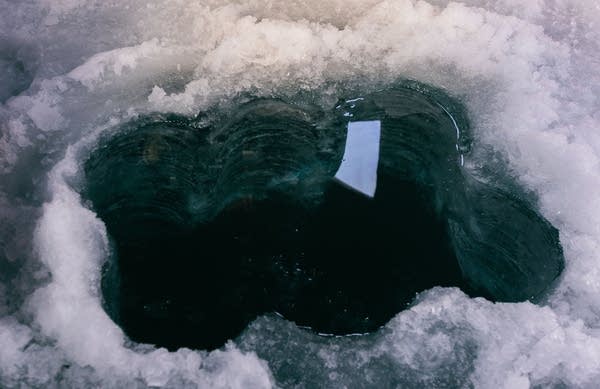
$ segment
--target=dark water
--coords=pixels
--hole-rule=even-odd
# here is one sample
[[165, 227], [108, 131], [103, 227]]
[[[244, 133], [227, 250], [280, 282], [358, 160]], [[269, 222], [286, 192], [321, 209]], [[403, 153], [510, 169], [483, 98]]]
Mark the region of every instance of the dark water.
[[[102, 283], [106, 310], [133, 340], [168, 347], [216, 348], [238, 335], [255, 317], [272, 311], [317, 333], [342, 334], [373, 332], [410, 304], [417, 293], [435, 286], [457, 286], [469, 294], [483, 296], [496, 301], [521, 301], [541, 296], [562, 271], [563, 261], [557, 232], [520, 195], [486, 185], [470, 176], [461, 165], [470, 144], [467, 121], [460, 105], [443, 94], [405, 85], [343, 101], [330, 111], [277, 100], [257, 99], [193, 119], [160, 116], [149, 117], [130, 123], [113, 136], [101, 141], [86, 163], [87, 184], [85, 194], [107, 226], [114, 243], [114, 256], [105, 266]], [[348, 120], [381, 120], [382, 134], [376, 196], [370, 199], [332, 180], [343, 153], [346, 127]]]

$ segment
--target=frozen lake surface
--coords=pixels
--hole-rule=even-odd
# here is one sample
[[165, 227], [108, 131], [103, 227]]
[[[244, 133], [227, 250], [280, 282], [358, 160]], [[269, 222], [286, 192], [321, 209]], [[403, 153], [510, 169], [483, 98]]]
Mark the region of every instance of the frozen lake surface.
[[[175, 1], [0, 0], [0, 386], [5, 387], [372, 387], [479, 387], [488, 388], [569, 387], [594, 388], [600, 380], [600, 49], [600, 6], [593, 0], [413, 1], [409, 0], [281, 1]], [[470, 145], [456, 141], [455, 168], [498, 193], [518, 194], [516, 201], [556, 227], [564, 255], [564, 271], [548, 291], [534, 298], [498, 298], [496, 303], [449, 285], [425, 290], [410, 306], [385, 319], [383, 327], [363, 336], [321, 336], [274, 313], [260, 314], [220, 349], [162, 348], [130, 340], [107, 312], [106, 266], [115, 256], [115, 240], [93, 201], [86, 197], [86, 161], [111, 139], [122, 139], [130, 123], [193, 121], [192, 134], [228, 117], [234, 123], [246, 114], [228, 110], [259, 98], [291, 102], [297, 107], [281, 109], [292, 125], [286, 127], [291, 140], [310, 123], [324, 119], [314, 112], [333, 112], [343, 98], [343, 109], [362, 102], [350, 100], [369, 95], [406, 79], [433, 87], [463, 106], [469, 123]], [[155, 135], [150, 131], [139, 154], [141, 166], [154, 166], [173, 144], [194, 144], [194, 136]], [[216, 186], [248, 189], [232, 202], [248, 210], [248, 193], [257, 193], [251, 183], [265, 179], [235, 174], [238, 164], [220, 166], [227, 181]], [[219, 208], [207, 208], [202, 196], [192, 196], [184, 203], [199, 220]], [[308, 159], [304, 148], [290, 159], [304, 167], [324, 156], [319, 149]], [[283, 175], [280, 183], [301, 182], [312, 175]], [[271, 162], [286, 171], [289, 161], [273, 152]], [[450, 109], [450, 129], [460, 128], [462, 118]], [[212, 133], [206, 142], [228, 142], [227, 133]], [[256, 156], [251, 148], [240, 150], [250, 165]], [[376, 120], [381, 118], [344, 116], [346, 122]], [[498, 290], [510, 291], [511, 279], [505, 279]], [[226, 199], [233, 192], [224, 190], [214, 198]], [[382, 148], [387, 126], [382, 122]], [[452, 108], [442, 100], [440, 110]]]

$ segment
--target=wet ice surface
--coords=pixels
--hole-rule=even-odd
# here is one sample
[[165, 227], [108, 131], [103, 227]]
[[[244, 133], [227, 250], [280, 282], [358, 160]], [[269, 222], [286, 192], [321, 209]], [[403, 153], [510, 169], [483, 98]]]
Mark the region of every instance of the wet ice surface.
[[33, 76], [36, 70], [38, 60], [35, 56], [35, 51], [32, 47], [28, 47], [28, 43], [9, 38], [5, 40], [0, 41], [0, 86], [0, 102], [4, 102], [11, 97], [17, 95], [27, 89], [33, 80]]
[[[0, 1], [1, 40], [35, 48], [32, 56], [8, 63], [9, 69], [34, 69], [30, 87], [0, 107], [0, 248], [0, 376], [2, 386], [183, 385], [250, 387], [360, 384], [499, 387], [549, 386], [594, 387], [600, 378], [600, 338], [598, 334], [600, 290], [598, 258], [600, 204], [598, 86], [599, 9], [594, 1], [466, 1], [462, 2], [360, 1], [298, 3], [253, 1], [192, 3], [182, 1], [109, 3], [40, 0], [18, 2]], [[172, 352], [129, 342], [101, 308], [100, 269], [111, 252], [105, 226], [77, 194], [83, 185], [82, 163], [99, 136], [132, 119], [155, 112], [192, 115], [246, 92], [265, 97], [305, 94], [308, 100], [319, 94], [322, 107], [330, 107], [349, 90], [371, 91], [399, 79], [412, 79], [441, 88], [464, 103], [471, 119], [475, 143], [464, 168], [494, 187], [508, 186], [493, 174], [506, 160], [510, 174], [537, 199], [539, 212], [559, 229], [565, 256], [565, 270], [554, 292], [538, 303], [498, 304], [468, 297], [456, 289], [443, 288], [424, 293], [413, 307], [395, 316], [382, 330], [362, 339], [318, 337], [271, 316], [260, 318], [224, 350], [209, 352], [182, 350]]]

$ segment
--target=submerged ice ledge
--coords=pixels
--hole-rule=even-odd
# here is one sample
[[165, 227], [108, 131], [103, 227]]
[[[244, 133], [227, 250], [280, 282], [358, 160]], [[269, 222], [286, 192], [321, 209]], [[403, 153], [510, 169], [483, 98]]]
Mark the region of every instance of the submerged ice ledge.
[[[102, 282], [106, 310], [133, 340], [170, 347], [216, 348], [240, 333], [255, 316], [272, 311], [318, 332], [343, 334], [374, 331], [413, 301], [415, 293], [437, 286], [458, 286], [472, 296], [483, 296], [494, 301], [523, 301], [541, 296], [563, 270], [563, 260], [556, 230], [516, 192], [510, 193], [476, 180], [461, 165], [469, 146], [468, 126], [459, 104], [441, 93], [403, 85], [340, 103], [332, 111], [277, 100], [257, 99], [219, 114], [209, 123], [175, 116], [149, 117], [132, 122], [111, 138], [104, 139], [86, 162], [86, 194], [114, 240], [115, 256], [105, 265]], [[372, 147], [365, 157], [370, 169], [366, 186], [359, 179], [358, 190], [374, 195], [372, 201], [333, 182], [337, 168], [346, 182], [355, 183], [353, 174], [344, 173], [343, 146], [349, 158], [358, 147]], [[370, 123], [367, 129], [373, 131], [364, 143], [352, 123]], [[378, 177], [376, 192], [373, 178]]]

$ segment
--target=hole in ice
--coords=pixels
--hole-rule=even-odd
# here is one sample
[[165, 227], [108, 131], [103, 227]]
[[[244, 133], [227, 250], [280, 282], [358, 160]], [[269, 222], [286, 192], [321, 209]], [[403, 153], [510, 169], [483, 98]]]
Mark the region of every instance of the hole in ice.
[[[497, 301], [520, 301], [540, 296], [559, 275], [564, 264], [556, 230], [516, 193], [509, 193], [474, 180], [461, 165], [469, 146], [466, 120], [458, 104], [439, 92], [428, 93], [408, 87], [395, 87], [362, 97], [343, 101], [330, 112], [275, 100], [258, 99], [202, 118], [188, 119], [175, 116], [151, 116], [127, 124], [114, 135], [101, 141], [85, 163], [87, 182], [85, 194], [106, 224], [114, 245], [114, 254], [104, 266], [102, 288], [107, 312], [133, 340], [168, 347], [217, 348], [236, 336], [258, 315], [274, 311], [319, 333], [342, 334], [373, 332], [410, 304], [416, 293], [435, 286], [457, 286], [469, 294]], [[364, 181], [355, 181], [355, 169], [340, 175], [342, 160], [356, 157], [350, 146], [350, 123], [377, 123], [376, 136], [365, 142], [379, 141], [376, 159], [370, 151], [364, 158], [376, 167]]]

